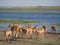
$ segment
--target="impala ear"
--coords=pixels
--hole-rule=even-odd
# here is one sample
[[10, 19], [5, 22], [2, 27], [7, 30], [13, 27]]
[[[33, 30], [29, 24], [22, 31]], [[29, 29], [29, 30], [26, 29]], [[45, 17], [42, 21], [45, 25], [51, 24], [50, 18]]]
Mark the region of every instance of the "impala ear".
[[37, 25], [35, 26], [34, 27], [33, 29], [34, 29], [39, 25]]
[[45, 26], [42, 27], [45, 28]]
[[33, 27], [35, 27], [39, 26], [37, 25], [35, 26]]
[[46, 31], [46, 26], [44, 26], [43, 27]]
[[12, 24], [10, 24], [9, 23], [8, 28], [12, 26]]

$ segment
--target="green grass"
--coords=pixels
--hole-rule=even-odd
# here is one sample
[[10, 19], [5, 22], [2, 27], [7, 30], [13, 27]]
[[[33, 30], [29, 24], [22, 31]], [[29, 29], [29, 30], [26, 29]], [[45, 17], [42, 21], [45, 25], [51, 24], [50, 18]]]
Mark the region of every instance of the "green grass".
[[53, 25], [60, 26], [60, 23], [57, 23]]
[[0, 19], [0, 23], [35, 23], [40, 21], [34, 20], [19, 20], [7, 19]]

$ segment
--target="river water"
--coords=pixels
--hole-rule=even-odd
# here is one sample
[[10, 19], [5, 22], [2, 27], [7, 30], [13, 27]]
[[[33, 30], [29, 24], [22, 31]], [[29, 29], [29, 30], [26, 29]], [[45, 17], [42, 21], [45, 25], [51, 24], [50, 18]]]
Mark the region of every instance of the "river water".
[[[41, 22], [33, 23], [28, 23], [34, 25], [39, 25], [37, 26], [41, 28], [43, 25], [44, 25], [48, 27], [48, 31], [50, 32], [51, 30], [51, 26], [56, 23], [59, 23], [60, 21], [60, 11], [40, 11], [36, 12], [0, 12], [0, 19], [12, 19], [16, 20], [14, 19], [19, 20], [17, 19], [24, 20], [37, 20]], [[0, 23], [0, 30], [4, 30], [8, 29], [8, 27], [9, 23]], [[60, 26], [56, 26], [57, 32], [60, 32]], [[24, 26], [28, 24], [23, 23], [25, 24], [21, 23], [20, 25]]]

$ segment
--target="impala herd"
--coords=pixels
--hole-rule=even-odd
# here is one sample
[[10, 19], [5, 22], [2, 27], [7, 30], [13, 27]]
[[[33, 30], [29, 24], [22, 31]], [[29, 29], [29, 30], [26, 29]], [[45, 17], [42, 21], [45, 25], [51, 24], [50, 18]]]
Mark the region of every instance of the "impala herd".
[[[38, 28], [36, 24], [36, 26], [30, 25], [25, 26], [23, 27], [17, 24], [13, 24], [12, 26], [11, 24], [7, 27], [10, 27], [10, 29], [4, 31], [5, 40], [7, 41], [11, 39], [13, 37], [18, 38], [16, 37], [21, 36], [18, 34], [21, 34], [23, 39], [24, 36], [29, 36], [29, 38], [32, 38], [32, 34], [34, 34], [38, 37], [40, 37], [44, 36], [47, 32], [47, 27], [46, 26], [42, 26], [42, 28]], [[51, 26], [52, 32], [56, 32], [56, 30], [55, 26]]]

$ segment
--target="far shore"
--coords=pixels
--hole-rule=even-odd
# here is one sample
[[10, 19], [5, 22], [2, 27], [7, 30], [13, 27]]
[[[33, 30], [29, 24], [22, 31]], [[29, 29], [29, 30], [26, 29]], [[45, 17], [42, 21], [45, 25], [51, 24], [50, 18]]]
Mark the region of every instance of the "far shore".
[[0, 6], [0, 12], [17, 12], [30, 11], [34, 11], [32, 12], [37, 11], [60, 11], [60, 6], [22, 6], [24, 7], [16, 6]]

